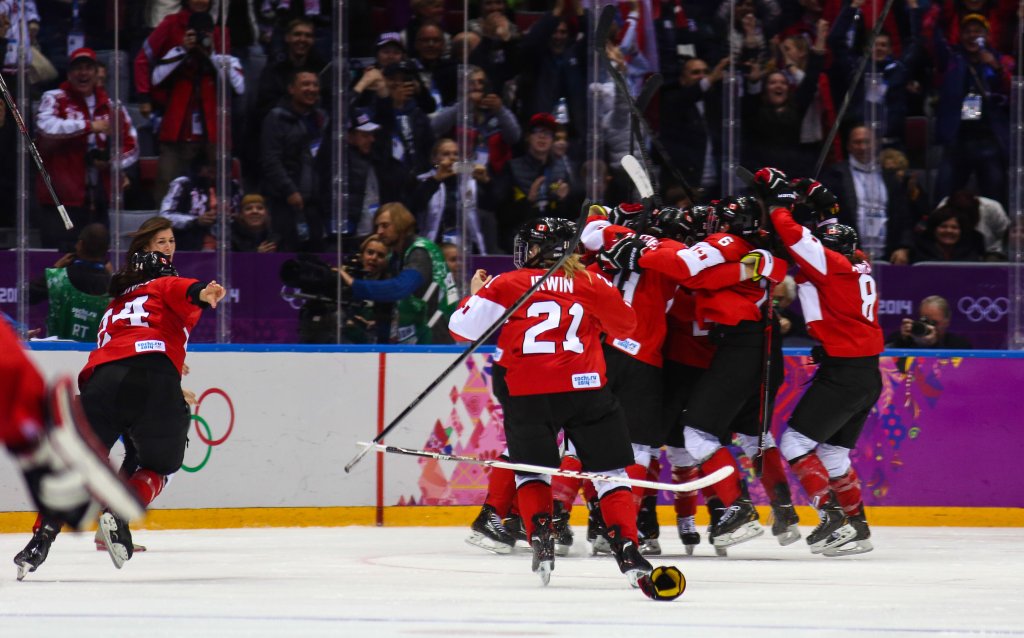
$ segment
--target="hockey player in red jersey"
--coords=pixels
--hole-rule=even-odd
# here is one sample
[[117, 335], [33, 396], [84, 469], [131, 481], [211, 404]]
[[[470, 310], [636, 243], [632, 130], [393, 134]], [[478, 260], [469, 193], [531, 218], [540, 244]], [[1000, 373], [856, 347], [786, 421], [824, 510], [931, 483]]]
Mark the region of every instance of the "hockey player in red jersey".
[[[735, 428], [748, 427], [747, 436], [755, 436], [762, 371], [761, 358], [764, 342], [763, 305], [768, 300], [767, 281], [782, 281], [787, 264], [759, 246], [761, 242], [760, 208], [753, 198], [734, 198], [723, 203], [708, 220], [709, 237], [704, 241], [685, 249], [664, 241], [654, 250], [633, 238], [620, 241], [609, 252], [612, 260], [625, 269], [658, 270], [695, 290], [697, 315], [706, 326], [712, 324], [711, 337], [717, 348], [710, 368], [698, 381], [684, 416], [685, 449], [699, 462], [701, 472], [706, 474], [728, 465], [739, 469], [730, 452], [719, 441]], [[715, 492], [727, 509], [712, 530], [712, 542], [717, 547], [726, 547], [746, 541], [762, 534], [756, 509], [744, 494], [738, 472], [734, 476], [715, 485]], [[727, 263], [749, 263], [752, 272], [745, 271], [730, 287], [713, 290], [690, 279], [710, 267]], [[766, 481], [774, 485], [786, 485], [779, 455], [775, 460], [766, 456]], [[782, 381], [779, 375], [769, 381], [776, 387]]]
[[[600, 333], [627, 335], [636, 325], [635, 314], [608, 281], [585, 271], [577, 256], [570, 256], [561, 272], [553, 274], [503, 326], [497, 344], [501, 364], [505, 367], [509, 394], [505, 414], [505, 431], [511, 461], [558, 468], [560, 461], [557, 436], [560, 427], [572, 441], [584, 469], [626, 477], [625, 467], [632, 463], [632, 453], [621, 407], [606, 387], [605, 364], [600, 345]], [[449, 328], [456, 340], [475, 340], [522, 296], [551, 263], [573, 250], [574, 224], [561, 219], [541, 218], [524, 225], [516, 234], [514, 259], [518, 270], [491, 278], [450, 317]], [[621, 484], [601, 481], [597, 486], [619, 568], [635, 587], [653, 571], [649, 562], [640, 555], [637, 542], [636, 510], [630, 488]], [[550, 478], [542, 475], [516, 473], [518, 503], [533, 551], [533, 569], [547, 585], [555, 562]]]
[[[204, 308], [215, 307], [227, 293], [216, 281], [205, 285], [196, 280], [179, 277], [173, 266], [174, 237], [169, 220], [155, 216], [145, 221], [133, 236], [125, 266], [112, 278], [110, 293], [114, 297], [100, 323], [97, 346], [79, 375], [82, 407], [104, 449], [109, 450], [121, 436], [130, 437], [137, 452], [139, 466], [127, 479], [144, 506], [152, 502], [183, 460], [190, 415], [181, 387], [181, 376], [188, 336], [198, 321]], [[107, 512], [100, 516], [99, 527], [112, 561], [118, 569], [132, 556], [133, 548], [128, 522], [116, 512]], [[15, 558], [39, 566], [60, 527], [58, 521], [44, 519], [27, 547]]]
[[[59, 529], [63, 523], [76, 528], [92, 521], [101, 504], [115, 511], [124, 518], [136, 518], [142, 514], [142, 509], [130, 488], [116, 475], [75, 400], [71, 378], [62, 378], [48, 389], [41, 375], [25, 354], [16, 334], [5, 322], [0, 321], [0, 409], [0, 439], [19, 464], [34, 504]], [[31, 563], [23, 565], [16, 560], [19, 580], [35, 568]]]
[[[810, 335], [822, 344], [816, 357], [819, 367], [811, 384], [794, 411], [779, 445], [819, 514], [822, 523], [807, 537], [812, 552], [834, 557], [871, 551], [872, 547], [861, 495], [861, 483], [848, 457], [882, 389], [879, 360], [884, 341], [877, 317], [878, 296], [870, 265], [856, 248], [858, 239], [855, 229], [841, 224], [825, 223], [813, 232], [795, 222], [784, 200], [771, 208], [771, 218], [778, 235], [799, 267], [798, 292]], [[775, 194], [789, 191], [784, 175], [763, 168], [754, 179]], [[802, 185], [808, 192], [821, 189], [820, 183], [812, 182]]]

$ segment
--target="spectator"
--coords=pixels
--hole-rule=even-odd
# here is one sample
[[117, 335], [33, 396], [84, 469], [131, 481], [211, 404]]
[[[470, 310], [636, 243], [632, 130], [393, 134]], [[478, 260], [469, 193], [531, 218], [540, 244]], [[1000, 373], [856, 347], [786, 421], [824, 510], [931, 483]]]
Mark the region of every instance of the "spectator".
[[797, 284], [792, 275], [787, 275], [780, 284], [773, 288], [773, 297], [774, 311], [778, 316], [780, 332], [783, 336], [784, 344], [789, 347], [810, 346], [817, 344], [808, 336], [805, 320], [802, 315], [791, 307], [797, 296]]
[[445, 242], [452, 243], [460, 236], [459, 229], [465, 223], [472, 244], [480, 254], [487, 254], [489, 246], [493, 245], [496, 224], [493, 212], [480, 206], [490, 201], [489, 194], [491, 179], [484, 165], [475, 164], [471, 179], [467, 180], [465, 196], [460, 190], [460, 176], [454, 171], [459, 149], [453, 139], [441, 138], [434, 146], [432, 154], [434, 169], [418, 176], [418, 184], [411, 197], [412, 209], [422, 236], [438, 244]]
[[565, 202], [570, 193], [569, 175], [566, 171], [564, 163], [557, 163], [552, 160], [552, 147], [558, 124], [550, 113], [539, 113], [530, 118], [526, 140], [526, 153], [510, 160], [508, 172], [502, 176], [502, 184], [496, 186], [496, 194], [505, 210], [499, 210], [499, 245], [507, 252], [511, 252], [514, 232], [526, 221], [534, 217], [567, 217]]
[[438, 106], [451, 104], [455, 101], [457, 93], [456, 61], [445, 55], [447, 36], [439, 25], [431, 23], [421, 25], [416, 31], [412, 47], [412, 58], [419, 66], [418, 75], [423, 85]]
[[890, 334], [886, 339], [885, 348], [920, 349], [924, 348], [945, 349], [972, 349], [972, 345], [965, 337], [949, 332], [952, 316], [952, 312], [949, 302], [941, 296], [933, 295], [923, 299], [919, 306], [919, 319], [903, 318], [899, 331]]
[[[910, 18], [910, 40], [904, 44], [901, 55], [897, 58], [893, 54], [892, 36], [885, 31], [880, 32], [874, 42], [872, 55], [873, 72], [881, 75], [882, 86], [878, 95], [868, 96], [880, 109], [882, 145], [886, 147], [901, 146], [909, 100], [908, 89], [912, 73], [921, 62], [924, 50], [920, 37], [921, 21], [921, 11], [917, 9], [918, 0], [908, 0]], [[828, 47], [834, 57], [830, 73], [835, 96], [843, 95], [850, 84], [864, 55], [852, 47], [848, 35], [865, 0], [851, 0], [839, 13], [828, 37]], [[865, 104], [865, 82], [857, 83], [846, 116], [853, 121], [863, 121]], [[872, 67], [866, 67], [868, 72], [872, 72]]]
[[954, 193], [949, 197], [939, 203], [939, 207], [946, 205], [959, 213], [983, 238], [983, 246], [981, 251], [987, 261], [1001, 261], [1007, 258], [1005, 237], [1010, 225], [1010, 219], [1001, 204], [997, 201], [989, 198], [976, 196], [972, 191], [962, 190]]
[[[367, 107], [372, 105], [375, 97], [388, 98], [388, 85], [383, 71], [391, 65], [404, 61], [406, 52], [400, 34], [396, 32], [384, 32], [378, 38], [376, 44], [376, 54], [375, 63], [364, 68], [360, 77], [351, 88], [354, 95], [352, 102], [354, 106]], [[433, 97], [420, 81], [415, 84], [413, 96], [420, 109], [427, 114], [433, 113], [437, 107]]]
[[521, 36], [518, 26], [510, 19], [506, 0], [481, 0], [479, 4], [479, 16], [468, 21], [467, 30], [484, 38], [490, 37], [497, 32], [507, 33], [507, 39], [518, 40]]
[[709, 197], [717, 197], [720, 193], [721, 134], [721, 81], [730, 58], [725, 57], [711, 70], [703, 59], [691, 57], [684, 61], [678, 82], [667, 85], [662, 89], [660, 104], [661, 140], [673, 163], [689, 184], [699, 185]]
[[[44, 93], [38, 110], [36, 144], [53, 182], [54, 188], [76, 228], [95, 222], [107, 224], [110, 181], [112, 104], [106, 92], [96, 85], [96, 53], [87, 47], [72, 52], [66, 81], [58, 88]], [[40, 174], [36, 181], [36, 194], [40, 207], [39, 228], [43, 246], [70, 252], [77, 236], [64, 228], [54, 202]], [[123, 170], [138, 160], [137, 135], [127, 111], [122, 108], [120, 114], [121, 148], [115, 157]]]
[[440, 244], [440, 248], [445, 259], [446, 264], [449, 270], [452, 274], [456, 284], [460, 286], [460, 297], [465, 295], [461, 290], [461, 275], [462, 271], [460, 261], [460, 252], [458, 244], [454, 242], [444, 242]]
[[978, 194], [1005, 203], [1007, 199], [1007, 170], [1010, 144], [1009, 97], [1013, 61], [992, 48], [988, 41], [989, 21], [980, 14], [968, 14], [960, 20], [960, 43], [956, 46], [950, 47], [940, 31], [936, 30], [933, 40], [935, 66], [940, 75], [938, 103], [936, 113], [936, 141], [945, 147], [936, 183], [935, 199], [940, 199], [954, 191], [962, 189], [974, 175], [978, 185]]
[[[407, 48], [411, 48], [421, 27], [428, 24], [440, 27], [444, 16], [444, 0], [411, 0], [410, 5], [413, 15], [401, 34]], [[448, 35], [442, 31], [444, 40], [441, 44], [442, 51], [446, 50], [448, 43]]]
[[[219, 135], [217, 124], [217, 97], [216, 84], [218, 80], [229, 82], [234, 93], [240, 95], [245, 91], [241, 65], [237, 58], [215, 52], [219, 43], [212, 19], [207, 11], [197, 11], [186, 15], [181, 39], [158, 57], [154, 55], [155, 67], [152, 72], [152, 100], [164, 108], [159, 135], [160, 148], [155, 197], [162, 200], [171, 180], [185, 171], [192, 160], [204, 147], [208, 149], [217, 143]], [[150, 91], [150, 84], [140, 85], [139, 70], [147, 66], [145, 46], [136, 62], [136, 82], [139, 92]], [[184, 10], [165, 19], [164, 24], [177, 25]], [[209, 4], [208, 0], [189, 0], [189, 6]], [[162, 32], [160, 26], [146, 43]]]
[[29, 288], [29, 303], [34, 304], [49, 301], [47, 320], [47, 336], [76, 341], [95, 343], [100, 322], [110, 300], [108, 293], [111, 276], [107, 255], [109, 248], [109, 232], [104, 224], [92, 223], [82, 228], [72, 252], [64, 255], [50, 268], [46, 269], [44, 277], [31, 282]]
[[414, 175], [428, 170], [430, 165], [430, 150], [434, 142], [434, 136], [429, 119], [414, 99], [415, 91], [422, 90], [417, 68], [413, 62], [405, 60], [389, 66], [384, 71], [388, 92], [386, 97], [378, 97], [374, 100], [372, 112], [374, 121], [382, 127], [376, 142], [380, 151], [387, 152], [401, 164], [406, 173]]
[[470, 66], [468, 90], [467, 97], [470, 104], [470, 129], [464, 132], [458, 118], [461, 105], [456, 104], [440, 109], [430, 121], [435, 135], [461, 139], [464, 134], [468, 136], [468, 142], [472, 150], [468, 153], [473, 159], [473, 163], [485, 166], [493, 174], [501, 174], [512, 155], [512, 146], [520, 140], [521, 128], [513, 113], [504, 105], [500, 96], [493, 91], [483, 70], [478, 67]]
[[[814, 79], [817, 84], [812, 100], [802, 119], [799, 140], [807, 157], [817, 157], [828, 130], [833, 126], [836, 116], [831, 90], [825, 74], [819, 74]], [[797, 90], [803, 82], [807, 80], [810, 40], [801, 35], [786, 37], [781, 43], [780, 48], [781, 67], [792, 87]], [[815, 51], [825, 52], [827, 36], [829, 32], [829, 22], [820, 19], [816, 26], [816, 36], [813, 40]], [[835, 148], [837, 156], [832, 159], [839, 159], [838, 143]]]
[[719, 40], [728, 44], [721, 55], [728, 56], [730, 51], [740, 51], [737, 62], [741, 65], [748, 61], [763, 62], [768, 58], [767, 41], [773, 37], [777, 31], [777, 24], [782, 11], [777, 0], [737, 0], [731, 21], [729, 18], [729, 3], [722, 3], [719, 7], [717, 16], [718, 22], [723, 26], [719, 28]]
[[391, 339], [392, 343], [409, 344], [440, 344], [453, 342], [448, 331], [448, 319], [459, 301], [457, 287], [438, 246], [425, 238], [416, 236], [415, 218], [403, 204], [391, 202], [380, 207], [375, 218], [375, 231], [391, 252], [390, 268], [393, 278], [383, 281], [357, 280], [343, 270], [339, 273], [345, 286], [350, 287], [353, 299], [397, 303], [397, 316]]
[[810, 51], [803, 79], [794, 91], [791, 87], [788, 77], [780, 71], [771, 72], [765, 77], [759, 63], [752, 63], [746, 75], [747, 92], [742, 101], [744, 123], [743, 132], [745, 164], [755, 166], [773, 165], [790, 175], [807, 175], [813, 173], [817, 152], [800, 143], [804, 119], [815, 98], [818, 88], [818, 79], [824, 64], [824, 43], [820, 38]]
[[[390, 303], [379, 303], [369, 300], [350, 302], [344, 307], [343, 342], [363, 344], [381, 343], [385, 344], [389, 342], [394, 305]], [[354, 263], [345, 270], [355, 278], [372, 281], [388, 279], [389, 250], [378, 235], [369, 235], [361, 244]]]
[[316, 159], [328, 127], [328, 116], [320, 106], [320, 84], [317, 74], [307, 71], [297, 71], [292, 76], [288, 89], [288, 96], [269, 112], [264, 120], [261, 137], [262, 189], [270, 205], [272, 227], [278, 238], [278, 249], [287, 252], [299, 250], [317, 252], [322, 251], [328, 207], [320, 202], [319, 172], [316, 168]]
[[[214, 250], [217, 246], [214, 234], [217, 221], [216, 167], [203, 149], [194, 157], [186, 174], [172, 180], [167, 193], [161, 202], [159, 214], [171, 221], [176, 241], [176, 249], [182, 251]], [[229, 219], [238, 213], [242, 187], [237, 180], [230, 180], [230, 189], [228, 208]]]
[[[371, 119], [366, 110], [356, 109], [350, 118], [346, 142], [347, 197], [345, 211], [345, 228], [344, 235], [348, 238], [360, 240], [373, 232], [373, 219], [382, 202], [382, 197], [399, 200], [403, 200], [408, 189], [409, 176], [398, 161], [375, 146], [377, 134], [381, 127]], [[359, 246], [348, 241], [346, 252], [354, 252]]]
[[476, 36], [479, 41], [469, 55], [469, 62], [483, 69], [490, 81], [494, 92], [504, 96], [510, 96], [506, 89], [520, 72], [519, 45], [522, 36], [516, 25], [506, 14], [506, 0], [483, 0], [481, 4], [481, 17], [470, 20], [467, 25], [468, 31]]
[[284, 35], [285, 49], [276, 59], [265, 67], [259, 79], [255, 109], [255, 121], [261, 124], [266, 114], [287, 95], [289, 81], [297, 70], [309, 71], [319, 75], [326, 65], [313, 48], [314, 38], [314, 24], [309, 18], [295, 18], [289, 22]]
[[241, 211], [233, 220], [231, 228], [231, 251], [236, 252], [251, 252], [266, 253], [277, 252], [277, 243], [276, 238], [272, 233], [270, 221], [263, 196], [256, 193], [251, 193], [244, 196], [241, 200]]
[[[2, 72], [6, 76], [13, 78], [17, 72], [18, 66], [18, 42], [34, 42], [40, 29], [40, 17], [35, 0], [8, 0], [0, 4], [0, 33], [4, 34], [7, 45], [5, 49]], [[32, 47], [26, 47], [25, 52], [26, 57], [25, 64], [32, 65]], [[22, 12], [24, 12], [24, 28], [28, 30], [22, 33]], [[14, 88], [16, 84], [9, 81], [10, 88]]]
[[873, 145], [871, 132], [866, 126], [857, 125], [850, 129], [847, 139], [848, 161], [834, 163], [823, 176], [822, 181], [834, 192], [839, 204], [839, 222], [857, 229], [862, 250], [873, 259], [886, 259], [893, 264], [909, 264], [910, 249], [913, 244], [913, 228], [915, 221], [908, 205], [905, 191], [896, 174], [882, 169], [871, 155]]
[[924, 261], [980, 261], [984, 244], [983, 240], [964, 215], [947, 205], [939, 208], [929, 215], [924, 233], [916, 238], [911, 256], [911, 262], [916, 263]]
[[896, 179], [906, 194], [911, 213], [911, 218], [916, 226], [920, 226], [931, 210], [927, 194], [921, 186], [916, 172], [911, 170], [907, 156], [900, 150], [893, 148], [885, 148], [879, 154], [878, 162], [884, 173], [889, 172], [895, 175]]
[[[519, 112], [521, 121], [526, 121], [535, 114], [555, 112], [560, 99], [566, 99], [571, 137], [585, 140], [587, 107], [586, 100], [588, 81], [586, 75], [590, 15], [582, 9], [582, 3], [576, 0], [555, 3], [553, 10], [541, 17], [524, 36], [520, 44], [521, 73], [518, 81], [517, 94], [521, 102]], [[575, 26], [570, 28], [570, 19]]]

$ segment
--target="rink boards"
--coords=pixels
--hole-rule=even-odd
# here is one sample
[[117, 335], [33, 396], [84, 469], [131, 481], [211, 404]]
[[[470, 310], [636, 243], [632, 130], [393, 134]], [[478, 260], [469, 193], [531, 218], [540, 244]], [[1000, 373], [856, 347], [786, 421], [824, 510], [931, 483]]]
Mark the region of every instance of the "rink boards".
[[[351, 347], [193, 346], [187, 358], [191, 371], [182, 384], [200, 397], [183, 466], [154, 505], [146, 525], [153, 527], [220, 527], [368, 524], [466, 524], [485, 495], [487, 477], [481, 467], [400, 456], [368, 456], [347, 475], [342, 468], [358, 450], [357, 442], [370, 440], [454, 360], [457, 349], [436, 347], [427, 352]], [[854, 459], [875, 524], [1024, 525], [1024, 477], [1017, 469], [1024, 450], [1020, 429], [1024, 356], [996, 351], [948, 353], [941, 357], [887, 356], [882, 359], [884, 391], [866, 426]], [[474, 354], [438, 387], [385, 439], [394, 445], [487, 457], [499, 454], [504, 446], [501, 410], [491, 393], [490, 354]], [[0, 531], [23, 529], [30, 507], [12, 463], [0, 464]], [[786, 356], [786, 382], [777, 399], [774, 427], [778, 435], [815, 370], [799, 350]], [[49, 376], [78, 373], [89, 353], [78, 346], [45, 343], [31, 354]], [[757, 502], [767, 502], [756, 480], [750, 488]], [[663, 493], [663, 516], [671, 517], [669, 502]], [[111, 456], [119, 463], [119, 445]]]

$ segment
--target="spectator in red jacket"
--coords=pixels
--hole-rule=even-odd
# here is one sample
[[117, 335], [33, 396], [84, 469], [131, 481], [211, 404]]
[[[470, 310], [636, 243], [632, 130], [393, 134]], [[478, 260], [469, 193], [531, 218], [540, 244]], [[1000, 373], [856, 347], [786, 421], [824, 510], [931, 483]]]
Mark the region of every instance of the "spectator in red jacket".
[[[66, 81], [57, 88], [45, 93], [40, 103], [36, 123], [37, 132], [36, 143], [53, 182], [53, 186], [76, 228], [95, 222], [106, 224], [109, 198], [111, 153], [110, 139], [113, 116], [112, 104], [105, 90], [98, 86], [96, 53], [91, 49], [79, 48], [71, 53]], [[37, 176], [36, 196], [41, 206], [39, 223], [42, 246], [69, 252], [74, 246], [78, 231], [65, 229], [42, 177]], [[138, 158], [137, 136], [128, 113], [122, 108], [120, 113], [121, 147], [115, 158], [123, 169], [135, 163]]]

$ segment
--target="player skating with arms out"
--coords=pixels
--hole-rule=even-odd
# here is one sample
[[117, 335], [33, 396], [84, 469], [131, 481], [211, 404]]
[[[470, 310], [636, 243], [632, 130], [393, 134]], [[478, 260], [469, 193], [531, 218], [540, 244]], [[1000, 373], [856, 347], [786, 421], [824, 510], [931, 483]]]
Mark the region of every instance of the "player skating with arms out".
[[[627, 334], [635, 327], [635, 314], [606, 279], [587, 273], [577, 257], [570, 255], [561, 272], [556, 273], [503, 325], [498, 341], [499, 360], [505, 368], [509, 393], [505, 415], [506, 438], [511, 461], [557, 468], [561, 464], [557, 436], [561, 428], [573, 442], [584, 469], [626, 478], [625, 467], [633, 461], [626, 425], [619, 404], [606, 387], [605, 365], [600, 346], [600, 333]], [[475, 293], [452, 317], [448, 326], [456, 340], [475, 340], [544, 273], [544, 269], [572, 250], [573, 223], [559, 219], [542, 217], [523, 226], [516, 234], [514, 260], [519, 270], [474, 282]], [[597, 486], [619, 568], [636, 587], [650, 580], [652, 566], [638, 553], [636, 525], [636, 510], [629, 487], [599, 480]], [[516, 473], [518, 503], [533, 551], [532, 569], [547, 585], [555, 562], [550, 478], [546, 475]]]
[[[791, 191], [784, 174], [774, 169], [759, 169], [754, 181], [774, 196], [769, 198], [771, 218], [778, 235], [798, 265], [798, 293], [810, 336], [820, 342], [824, 354], [816, 357], [819, 367], [811, 384], [796, 407], [779, 445], [819, 514], [821, 524], [806, 538], [812, 552], [833, 556], [863, 553], [872, 549], [861, 493], [861, 483], [848, 457], [883, 387], [878, 363], [884, 340], [877, 316], [878, 294], [871, 268], [857, 248], [858, 235], [852, 227], [827, 222], [813, 232], [795, 222], [790, 211]], [[811, 181], [801, 195], [809, 200], [823, 186]], [[783, 200], [773, 197], [782, 194], [788, 195]]]
[[[100, 323], [97, 349], [93, 351], [78, 378], [83, 409], [103, 447], [108, 451], [121, 435], [131, 439], [138, 457], [138, 467], [127, 480], [145, 506], [150, 504], [162, 490], [170, 476], [182, 466], [190, 415], [180, 384], [188, 336], [207, 307], [215, 307], [227, 293], [216, 281], [205, 285], [194, 279], [179, 277], [172, 264], [175, 244], [170, 222], [158, 216], [145, 221], [133, 236], [125, 266], [112, 278], [110, 293], [114, 297]], [[99, 527], [112, 561], [119, 569], [133, 554], [133, 545], [127, 521], [115, 512], [105, 512], [100, 518]], [[23, 553], [35, 557], [34, 546], [51, 544], [60, 526], [46, 518]], [[44, 552], [35, 567], [46, 557]]]

